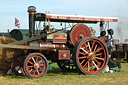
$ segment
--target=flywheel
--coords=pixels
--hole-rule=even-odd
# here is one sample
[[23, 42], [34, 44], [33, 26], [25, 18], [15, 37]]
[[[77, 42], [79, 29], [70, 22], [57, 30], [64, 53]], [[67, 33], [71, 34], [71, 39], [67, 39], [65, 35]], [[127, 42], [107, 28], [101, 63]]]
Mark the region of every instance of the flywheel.
[[91, 36], [91, 32], [88, 26], [87, 26], [83, 24], [78, 24], [74, 26], [73, 26], [70, 33], [70, 38], [73, 45], [77, 44], [76, 43], [76, 42], [85, 37], [90, 37]]

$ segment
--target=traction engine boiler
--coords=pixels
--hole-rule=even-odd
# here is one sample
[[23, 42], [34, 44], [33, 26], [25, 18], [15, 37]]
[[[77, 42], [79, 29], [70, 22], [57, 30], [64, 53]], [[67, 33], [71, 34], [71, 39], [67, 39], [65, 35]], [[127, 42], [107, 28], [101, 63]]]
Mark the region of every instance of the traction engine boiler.
[[[15, 55], [12, 61], [12, 65], [11, 66], [14, 72], [19, 75], [26, 75], [31, 78], [38, 78], [42, 76], [47, 72], [48, 68], [48, 60], [50, 60], [54, 62], [57, 62], [58, 65], [62, 71], [78, 71], [79, 73], [86, 74], [91, 74], [91, 75], [100, 73], [104, 68], [106, 65], [108, 61], [108, 51], [105, 43], [101, 40], [103, 38], [92, 37], [92, 35], [89, 27], [83, 23], [88, 23], [107, 22], [117, 22], [118, 19], [115, 17], [95, 17], [75, 15], [68, 15], [54, 14], [36, 13], [35, 7], [34, 6], [30, 6], [29, 8], [28, 6], [29, 20], [29, 37], [30, 37], [27, 41], [24, 40], [14, 44], [20, 45], [22, 41], [26, 47], [24, 51], [24, 52]], [[81, 24], [76, 24], [70, 28], [72, 29], [70, 30], [66, 30], [66, 27], [60, 30], [52, 29], [47, 25], [44, 28], [41, 33], [39, 37], [37, 35], [35, 38], [35, 23], [36, 21], [40, 21], [38, 22], [44, 21], [46, 25], [46, 21], [54, 22], [58, 22], [79, 23]], [[62, 34], [58, 32], [63, 31]]]

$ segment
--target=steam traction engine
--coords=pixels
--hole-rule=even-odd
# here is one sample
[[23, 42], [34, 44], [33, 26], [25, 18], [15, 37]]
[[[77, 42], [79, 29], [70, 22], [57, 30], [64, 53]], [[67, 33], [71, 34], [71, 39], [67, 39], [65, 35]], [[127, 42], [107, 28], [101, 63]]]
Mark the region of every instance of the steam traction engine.
[[[28, 8], [29, 18], [29, 28], [30, 38], [26, 40], [23, 40], [15, 42], [10, 44], [10, 48], [17, 48], [25, 49], [24, 52], [18, 54], [13, 57], [11, 66], [13, 70], [16, 74], [22, 75], [26, 75], [31, 78], [38, 78], [42, 76], [47, 72], [48, 68], [48, 60], [50, 60], [57, 63], [61, 70], [66, 71], [72, 71], [76, 70], [80, 73], [85, 74], [91, 74], [91, 75], [100, 73], [104, 68], [107, 63], [108, 59], [108, 53], [107, 48], [104, 42], [100, 39], [92, 36], [91, 32], [89, 27], [84, 24], [77, 24], [70, 28], [72, 29], [68, 31], [64, 28], [60, 30], [51, 29], [46, 25], [44, 29], [42, 31], [40, 36], [35, 36], [35, 32], [34, 34], [35, 28], [35, 21], [42, 21], [61, 22], [79, 23], [83, 23], [112, 22], [117, 22], [118, 20], [117, 18], [111, 17], [96, 17], [73, 15], [64, 15], [54, 14], [36, 13], [35, 8], [36, 7], [31, 6]], [[63, 31], [63, 33], [59, 33], [59, 31]], [[11, 47], [11, 45], [15, 46]], [[25, 45], [20, 45], [23, 44]]]

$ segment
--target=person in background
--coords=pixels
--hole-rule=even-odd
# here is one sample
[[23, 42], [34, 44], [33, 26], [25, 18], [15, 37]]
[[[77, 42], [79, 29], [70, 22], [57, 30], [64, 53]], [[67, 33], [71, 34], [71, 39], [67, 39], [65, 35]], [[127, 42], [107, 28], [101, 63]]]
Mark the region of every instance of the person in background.
[[109, 56], [108, 65], [110, 70], [110, 68], [113, 68], [118, 67], [120, 71], [121, 68], [121, 66], [120, 62], [114, 62], [112, 58], [112, 54], [111, 56], [112, 53], [110, 48], [108, 48]]
[[109, 68], [113, 68], [118, 67], [120, 69], [121, 69], [121, 65], [120, 62], [114, 62], [111, 58], [111, 54], [109, 54], [109, 59], [108, 64]]

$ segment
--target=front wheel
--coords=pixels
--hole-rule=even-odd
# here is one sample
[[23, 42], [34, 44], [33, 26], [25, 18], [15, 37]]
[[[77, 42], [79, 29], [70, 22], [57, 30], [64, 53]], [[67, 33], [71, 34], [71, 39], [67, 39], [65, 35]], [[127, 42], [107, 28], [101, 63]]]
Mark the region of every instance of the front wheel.
[[108, 61], [108, 51], [105, 45], [100, 39], [92, 37], [86, 37], [88, 38], [83, 38], [79, 41], [76, 44], [73, 51], [73, 60], [77, 70], [81, 73], [84, 74], [97, 74], [101, 72], [105, 67]]
[[43, 55], [39, 53], [33, 53], [29, 54], [26, 58], [24, 62], [24, 71], [26, 75], [30, 78], [37, 78], [41, 77], [47, 72], [48, 68], [48, 64], [47, 60], [44, 55]]

